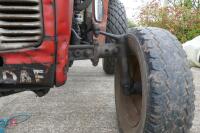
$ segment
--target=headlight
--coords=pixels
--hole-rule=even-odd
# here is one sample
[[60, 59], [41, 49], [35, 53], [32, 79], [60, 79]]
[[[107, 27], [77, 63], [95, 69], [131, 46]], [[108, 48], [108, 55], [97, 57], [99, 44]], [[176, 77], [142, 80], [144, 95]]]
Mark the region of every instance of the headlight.
[[95, 18], [97, 22], [101, 22], [103, 20], [104, 14], [103, 0], [95, 0]]

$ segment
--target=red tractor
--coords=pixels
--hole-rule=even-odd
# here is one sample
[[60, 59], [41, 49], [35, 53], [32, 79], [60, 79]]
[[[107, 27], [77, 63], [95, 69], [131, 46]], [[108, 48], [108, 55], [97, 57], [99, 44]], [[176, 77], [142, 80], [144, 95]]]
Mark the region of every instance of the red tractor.
[[127, 23], [125, 11], [123, 6], [119, 0], [0, 0], [0, 95], [4, 96], [28, 90], [34, 91], [39, 96], [43, 96], [49, 92], [51, 87], [64, 85], [67, 79], [67, 74], [74, 61], [90, 59], [95, 67], [98, 63], [100, 58], [103, 58], [103, 68], [107, 74], [111, 74], [115, 73], [115, 87], [116, 109], [119, 125], [120, 132], [125, 133], [188, 133], [191, 127], [194, 114], [194, 88], [192, 74], [187, 64], [186, 55], [182, 49], [180, 42], [169, 32], [163, 29], [150, 27], [127, 29]]

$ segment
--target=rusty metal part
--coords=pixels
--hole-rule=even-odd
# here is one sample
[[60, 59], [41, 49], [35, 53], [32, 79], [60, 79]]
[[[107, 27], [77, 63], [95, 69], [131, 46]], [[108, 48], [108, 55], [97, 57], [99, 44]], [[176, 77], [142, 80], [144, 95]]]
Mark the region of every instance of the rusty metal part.
[[94, 56], [94, 45], [71, 45], [69, 48], [69, 56], [71, 61], [78, 60], [92, 59]]
[[[133, 37], [135, 42], [133, 42], [128, 42], [128, 36], [127, 34], [121, 35], [117, 35], [110, 33], [109, 33], [102, 31], [98, 31], [97, 29], [96, 35], [101, 34], [111, 38], [115, 40], [116, 42], [115, 48], [116, 46], [118, 50], [118, 59], [120, 66], [121, 64], [121, 69], [122, 73], [121, 74], [121, 85], [123, 89], [123, 93], [128, 96], [129, 95], [139, 93], [140, 95], [141, 91], [141, 82], [135, 82], [131, 81], [131, 79], [129, 71], [130, 68], [129, 67], [128, 56], [129, 52], [128, 50], [130, 45], [132, 45], [132, 43], [135, 45], [137, 45], [137, 40]], [[134, 54], [133, 52], [132, 54]]]
[[124, 94], [129, 95], [130, 95], [131, 83], [130, 77], [129, 74], [128, 60], [127, 53], [127, 46], [125, 45], [121, 45], [120, 49], [120, 53], [118, 57], [119, 63], [120, 64], [122, 69], [120, 70], [122, 71], [121, 76], [122, 77], [121, 80], [121, 85], [123, 89]]
[[[115, 90], [116, 96], [121, 101], [117, 101], [117, 105], [116, 105], [118, 109], [118, 113], [120, 113], [120, 114], [119, 118], [122, 125], [126, 127], [127, 126], [129, 126], [133, 128], [137, 127], [141, 119], [141, 115], [142, 101], [142, 95], [136, 94], [130, 95], [128, 96], [123, 94], [125, 93], [121, 92], [122, 90], [122, 88], [120, 88], [120, 84], [119, 83]], [[120, 82], [121, 81], [117, 80], [118, 81]]]
[[[142, 113], [142, 104], [143, 100], [142, 89], [142, 82], [140, 69], [139, 62], [133, 52], [134, 51], [129, 51], [127, 55], [127, 59], [128, 75], [127, 74], [130, 83], [129, 87], [126, 93], [124, 91], [124, 86], [122, 86], [121, 81], [124, 80], [123, 74], [123, 70], [122, 70], [124, 66], [118, 61], [118, 63], [116, 65], [115, 84], [115, 89], [116, 105], [118, 116], [119, 121], [120, 119], [120, 123], [121, 127], [126, 127], [124, 131], [125, 132], [129, 132], [129, 131], [133, 132], [137, 132], [137, 127], [139, 126], [142, 116], [141, 111]], [[131, 131], [130, 129], [131, 127]]]
[[[70, 60], [80, 60], [91, 59], [95, 67], [98, 64], [99, 58], [103, 58], [113, 56], [117, 58], [119, 63], [121, 66], [121, 72], [122, 70], [121, 77], [122, 77], [120, 82], [123, 89], [124, 94], [128, 96], [134, 93], [141, 93], [141, 82], [132, 82], [130, 77], [129, 70], [130, 69], [128, 65], [128, 48], [130, 44], [129, 43], [127, 39], [128, 37], [128, 35], [117, 35], [110, 33], [105, 32], [100, 30], [98, 27], [99, 26], [94, 25], [93, 28], [94, 32], [96, 35], [97, 36], [101, 34], [115, 40], [116, 42], [117, 43], [109, 44], [108, 43], [102, 44], [97, 44], [99, 43], [92, 45], [91, 44], [85, 45], [72, 45], [69, 47], [70, 51]], [[135, 44], [138, 42], [130, 42]]]
[[43, 33], [43, 29], [42, 12], [41, 0], [27, 0], [22, 2], [21, 0], [1, 0], [0, 3], [0, 51], [10, 50], [24, 48], [37, 46], [40, 44], [42, 37]]
[[120, 49], [119, 51], [119, 46], [117, 44], [113, 43], [107, 43], [103, 45], [99, 45], [95, 48], [97, 48], [96, 52], [97, 51], [96, 53], [99, 58], [103, 58], [112, 56], [116, 56], [117, 54], [118, 52], [119, 54]]
[[106, 57], [111, 56], [117, 56], [118, 51], [119, 53], [119, 49], [118, 45], [113, 43], [114, 44], [107, 44], [89, 45], [91, 44], [84, 45], [86, 44], [82, 45], [70, 45], [69, 50], [70, 60], [78, 60], [93, 59], [97, 59]]

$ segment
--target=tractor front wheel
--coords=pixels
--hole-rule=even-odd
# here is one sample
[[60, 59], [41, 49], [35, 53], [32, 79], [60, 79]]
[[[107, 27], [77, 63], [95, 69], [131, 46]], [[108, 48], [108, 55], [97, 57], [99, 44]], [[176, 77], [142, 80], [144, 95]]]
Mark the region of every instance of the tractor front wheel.
[[[124, 93], [121, 83], [121, 66], [119, 62], [116, 63], [115, 80], [115, 89], [116, 107], [120, 133], [188, 133], [191, 127], [194, 114], [194, 88], [192, 74], [187, 64], [186, 55], [182, 49], [180, 42], [170, 33], [168, 31], [158, 28], [134, 28], [136, 29], [131, 29], [127, 39], [128, 45], [128, 61], [129, 73], [132, 83], [141, 83], [141, 87], [139, 93], [132, 93], [128, 95]], [[137, 43], [132, 43], [136, 41]]]

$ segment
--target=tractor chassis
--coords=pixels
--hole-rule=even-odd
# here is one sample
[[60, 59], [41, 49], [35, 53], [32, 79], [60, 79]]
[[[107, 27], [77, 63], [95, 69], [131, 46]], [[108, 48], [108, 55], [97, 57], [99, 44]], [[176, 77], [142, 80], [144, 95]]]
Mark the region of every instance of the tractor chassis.
[[[142, 92], [141, 87], [141, 83], [132, 83], [130, 77], [129, 73], [128, 58], [129, 51], [128, 50], [129, 45], [138, 45], [138, 43], [136, 37], [133, 35], [131, 35], [131, 37], [133, 37], [134, 42], [128, 42], [127, 39], [130, 35], [128, 36], [128, 34], [121, 35], [117, 35], [101, 31], [96, 30], [95, 36], [96, 35], [97, 36], [101, 34], [114, 40], [115, 40], [115, 43], [107, 43], [103, 44], [95, 43], [92, 45], [90, 43], [78, 44], [74, 45], [70, 45], [69, 50], [69, 56], [71, 61], [80, 60], [85, 60], [90, 59], [95, 67], [98, 63], [100, 58], [111, 57], [109, 56], [115, 57], [117, 61], [116, 62], [120, 64], [122, 69], [121, 73], [122, 73], [121, 85], [123, 89], [124, 94], [126, 95], [130, 95], [134, 93], [140, 93]], [[78, 38], [77, 34], [75, 38], [78, 39], [76, 42], [81, 42], [79, 36]]]
[[[128, 96], [129, 95], [138, 93], [141, 94], [142, 90], [141, 91], [142, 86], [141, 83], [133, 82], [131, 82], [131, 79], [129, 73], [128, 59], [129, 53], [128, 49], [130, 45], [139, 45], [135, 36], [131, 34], [117, 35], [97, 30], [93, 30], [97, 32], [95, 32], [95, 36], [97, 36], [101, 34], [114, 40], [115, 40], [115, 43], [110, 43], [100, 44], [95, 41], [92, 43], [85, 42], [81, 42], [81, 38], [72, 30], [73, 42], [72, 45], [69, 46], [69, 61], [84, 60], [91, 60], [93, 65], [97, 67], [100, 58], [113, 57], [117, 58], [116, 59], [116, 63], [120, 64], [121, 68], [121, 88], [123, 89], [123, 93]], [[35, 92], [37, 96], [41, 97], [47, 94], [49, 91], [52, 85], [48, 83], [49, 81], [48, 82], [44, 82], [44, 86], [37, 87], [37, 85], [31, 87], [26, 85], [20, 86], [18, 87], [16, 84], [16, 89], [13, 89], [13, 87], [8, 85], [0, 86], [1, 87], [0, 96], [5, 96], [28, 90]], [[135, 41], [131, 42], [128, 42], [128, 37], [132, 37]], [[49, 74], [49, 77], [52, 77], [52, 74]], [[69, 68], [70, 66], [70, 62], [68, 67]]]

